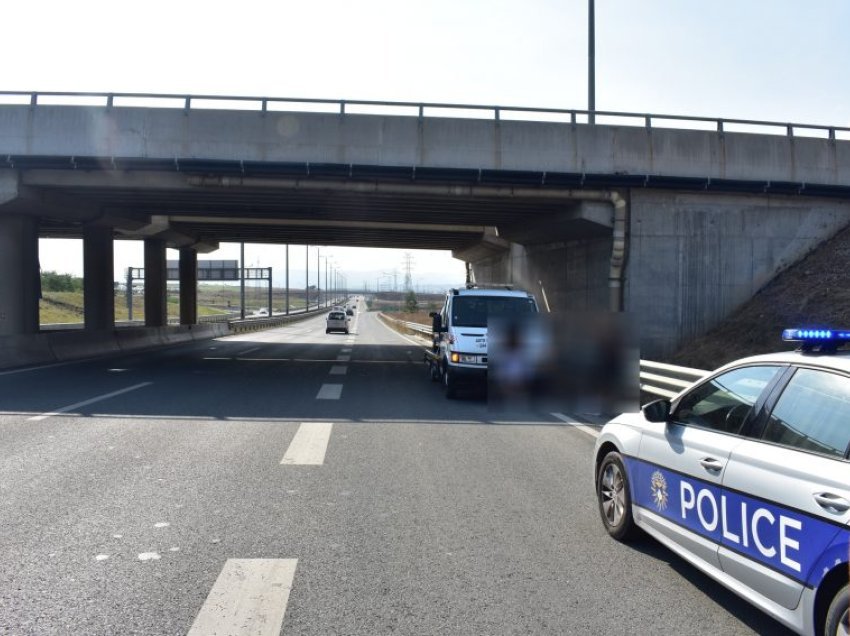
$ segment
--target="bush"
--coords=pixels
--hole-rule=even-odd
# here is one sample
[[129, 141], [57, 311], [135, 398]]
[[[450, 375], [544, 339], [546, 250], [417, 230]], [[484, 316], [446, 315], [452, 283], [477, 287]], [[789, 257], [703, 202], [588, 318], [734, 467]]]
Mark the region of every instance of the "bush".
[[54, 271], [41, 272], [41, 285], [42, 291], [61, 292], [67, 292], [82, 291], [83, 287], [83, 283], [82, 278], [74, 277], [69, 274], [59, 274]]

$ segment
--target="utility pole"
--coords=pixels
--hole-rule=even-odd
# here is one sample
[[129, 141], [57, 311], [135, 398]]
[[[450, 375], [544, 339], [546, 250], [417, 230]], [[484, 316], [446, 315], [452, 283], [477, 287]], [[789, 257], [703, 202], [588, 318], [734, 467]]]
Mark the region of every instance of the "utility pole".
[[403, 257], [403, 262], [405, 274], [404, 281], [404, 291], [411, 291], [413, 287], [412, 279], [412, 275], [413, 257], [409, 252], [406, 252]]
[[595, 0], [588, 0], [588, 112], [588, 124], [595, 124], [595, 24]]

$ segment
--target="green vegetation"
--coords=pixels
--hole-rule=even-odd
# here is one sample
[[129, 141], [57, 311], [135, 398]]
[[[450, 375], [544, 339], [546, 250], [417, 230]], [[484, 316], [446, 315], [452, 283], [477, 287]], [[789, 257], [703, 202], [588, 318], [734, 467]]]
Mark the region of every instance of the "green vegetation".
[[41, 287], [43, 292], [69, 292], [82, 291], [83, 287], [83, 283], [82, 278], [74, 277], [70, 274], [60, 274], [54, 271], [41, 272]]

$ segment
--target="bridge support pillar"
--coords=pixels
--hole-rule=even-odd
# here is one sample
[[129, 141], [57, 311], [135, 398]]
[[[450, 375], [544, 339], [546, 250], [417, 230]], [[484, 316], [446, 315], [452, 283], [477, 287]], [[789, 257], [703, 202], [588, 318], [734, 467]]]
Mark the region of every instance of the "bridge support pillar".
[[197, 287], [198, 283], [197, 270], [197, 251], [192, 248], [181, 248], [179, 254], [180, 312], [180, 325], [192, 325], [197, 324]]
[[166, 246], [164, 241], [159, 239], [144, 239], [144, 291], [145, 325], [149, 327], [162, 327], [167, 325], [167, 281]]
[[40, 279], [38, 256], [38, 240], [37, 219], [28, 216], [4, 215], [0, 217], [0, 336], [9, 336], [31, 334], [39, 332], [39, 313]]
[[91, 331], [110, 330], [114, 328], [114, 257], [112, 237], [112, 229], [108, 227], [86, 226], [83, 233], [83, 292], [85, 329]]

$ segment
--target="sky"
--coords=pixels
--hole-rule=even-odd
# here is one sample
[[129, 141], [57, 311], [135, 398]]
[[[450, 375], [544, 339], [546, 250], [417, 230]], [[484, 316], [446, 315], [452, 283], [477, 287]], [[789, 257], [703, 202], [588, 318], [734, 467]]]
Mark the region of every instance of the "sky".
[[[9, 59], [0, 68], [0, 90], [136, 92], [443, 102], [583, 109], [587, 107], [587, 0], [442, 0], [278, 1], [110, 0], [4, 2], [0, 9], [1, 38]], [[598, 110], [708, 116], [850, 126], [850, 36], [850, 0], [596, 0], [596, 106]], [[333, 262], [354, 281], [374, 279], [383, 272], [402, 271], [402, 251], [330, 247]], [[437, 284], [463, 282], [464, 266], [445, 252], [414, 252], [413, 282]], [[52, 242], [42, 253], [42, 268], [80, 274], [82, 267], [80, 242]], [[140, 244], [116, 243], [116, 278], [127, 265], [142, 265]], [[248, 266], [254, 253], [263, 266], [283, 267], [281, 248], [248, 247]], [[229, 246], [204, 258], [237, 258], [238, 247]]]

